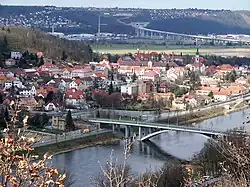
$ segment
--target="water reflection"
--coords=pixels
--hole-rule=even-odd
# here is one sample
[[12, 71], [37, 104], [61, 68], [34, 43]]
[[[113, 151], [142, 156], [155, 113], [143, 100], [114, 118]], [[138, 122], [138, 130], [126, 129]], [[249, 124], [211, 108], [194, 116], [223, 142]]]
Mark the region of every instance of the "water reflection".
[[[173, 158], [169, 154], [181, 159], [188, 160], [201, 151], [208, 138], [203, 135], [181, 132], [167, 132], [151, 139], [152, 142], [148, 144], [137, 142], [134, 146], [128, 162], [134, 173], [142, 173], [149, 169], [155, 169], [160, 167], [166, 163], [171, 163]], [[110, 155], [112, 148], [114, 151], [115, 156], [121, 164], [123, 160], [123, 141], [119, 145], [91, 147], [55, 156], [53, 161], [54, 165], [70, 172], [74, 176], [75, 182], [73, 186], [76, 187], [90, 186], [90, 178], [96, 175], [100, 172], [100, 166], [98, 160], [103, 165], [105, 164]], [[206, 120], [196, 125], [202, 128], [212, 128], [216, 130], [225, 130], [243, 126], [243, 122], [246, 118], [249, 112], [249, 108], [247, 110], [214, 118], [212, 119]], [[245, 127], [250, 128], [247, 123]]]

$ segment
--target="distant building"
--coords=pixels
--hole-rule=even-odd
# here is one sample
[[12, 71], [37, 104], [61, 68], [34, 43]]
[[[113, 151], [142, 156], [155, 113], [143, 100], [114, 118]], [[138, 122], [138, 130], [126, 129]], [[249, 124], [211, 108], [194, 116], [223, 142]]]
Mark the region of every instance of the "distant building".
[[15, 66], [16, 64], [16, 60], [11, 58], [12, 59], [8, 59], [5, 61], [5, 65], [8, 66]]
[[129, 95], [138, 95], [142, 93], [146, 93], [146, 83], [141, 82], [139, 83], [133, 83], [125, 85], [122, 85], [121, 88], [121, 93], [125, 94], [123, 93], [125, 93]]
[[65, 131], [66, 123], [66, 119], [65, 119], [61, 116], [52, 116], [51, 122], [52, 120], [52, 125], [51, 125], [53, 129], [55, 129]]
[[17, 60], [21, 58], [22, 57], [22, 53], [20, 52], [13, 52], [15, 51], [11, 52], [11, 59], [13, 59]]

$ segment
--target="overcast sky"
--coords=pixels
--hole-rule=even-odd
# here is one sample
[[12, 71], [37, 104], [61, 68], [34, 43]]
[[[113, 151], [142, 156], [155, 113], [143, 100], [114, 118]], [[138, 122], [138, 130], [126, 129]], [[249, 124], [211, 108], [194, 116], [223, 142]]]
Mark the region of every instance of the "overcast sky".
[[98, 7], [130, 7], [139, 8], [137, 7], [144, 8], [200, 8], [217, 9], [221, 9], [244, 10], [250, 10], [250, 0], [66, 0], [68, 1], [62, 0], [0, 0], [0, 4], [17, 5], [45, 5], [68, 6], [80, 6], [87, 7], [91, 6]]

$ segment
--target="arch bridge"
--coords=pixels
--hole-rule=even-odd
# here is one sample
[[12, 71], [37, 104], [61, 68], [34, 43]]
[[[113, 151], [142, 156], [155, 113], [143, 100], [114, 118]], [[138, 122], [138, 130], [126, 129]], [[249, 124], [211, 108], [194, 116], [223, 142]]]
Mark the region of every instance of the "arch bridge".
[[134, 121], [120, 120], [108, 119], [100, 118], [97, 118], [93, 119], [89, 119], [88, 121], [93, 123], [102, 124], [112, 125], [112, 128], [114, 132], [115, 130], [119, 131], [122, 126], [125, 128], [125, 137], [127, 138], [135, 134], [138, 135], [138, 139], [142, 141], [148, 140], [153, 137], [166, 132], [170, 131], [183, 132], [187, 132], [197, 134], [201, 134], [209, 137], [220, 136], [224, 136], [228, 135], [228, 132], [213, 129], [209, 129], [193, 127], [175, 125], [171, 124], [151, 123], [142, 122]]

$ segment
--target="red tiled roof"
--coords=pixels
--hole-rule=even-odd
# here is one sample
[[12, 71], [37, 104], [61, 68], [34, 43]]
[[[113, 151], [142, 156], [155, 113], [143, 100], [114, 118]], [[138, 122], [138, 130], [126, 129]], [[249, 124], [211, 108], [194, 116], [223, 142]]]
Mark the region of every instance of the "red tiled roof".
[[65, 93], [65, 98], [68, 99], [78, 99], [76, 100], [80, 99], [83, 99], [85, 97], [85, 93], [83, 91], [74, 89], [68, 89]]

